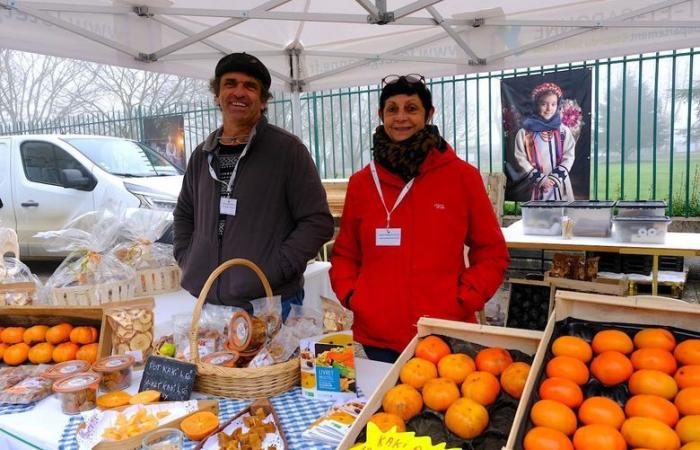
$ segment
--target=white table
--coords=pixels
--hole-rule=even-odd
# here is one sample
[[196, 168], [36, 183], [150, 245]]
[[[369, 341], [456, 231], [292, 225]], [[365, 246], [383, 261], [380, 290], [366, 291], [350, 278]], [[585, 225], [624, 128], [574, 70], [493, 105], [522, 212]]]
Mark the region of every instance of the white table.
[[[57, 444], [70, 417], [61, 413], [60, 402], [55, 396], [50, 396], [37, 404], [32, 410], [22, 413], [0, 416], [0, 450], [57, 449]], [[155, 315], [156, 327], [165, 323], [176, 313], [191, 313], [197, 299], [184, 290], [173, 293], [155, 296], [156, 306]], [[320, 305], [320, 296], [333, 297], [328, 277], [329, 263], [323, 262], [315, 262], [308, 265], [305, 274], [305, 303]], [[391, 364], [357, 358], [356, 364], [357, 384], [367, 397], [374, 391], [390, 368]], [[129, 392], [136, 393], [140, 382], [141, 372], [136, 372]]]
[[523, 231], [523, 224], [520, 220], [501, 230], [509, 248], [548, 250], [563, 250], [610, 252], [623, 254], [652, 255], [652, 295], [656, 295], [658, 288], [658, 266], [659, 256], [700, 256], [700, 233], [687, 233], [667, 232], [665, 244], [639, 243], [627, 243], [619, 242], [611, 237], [574, 237], [567, 239], [557, 236], [525, 235]]

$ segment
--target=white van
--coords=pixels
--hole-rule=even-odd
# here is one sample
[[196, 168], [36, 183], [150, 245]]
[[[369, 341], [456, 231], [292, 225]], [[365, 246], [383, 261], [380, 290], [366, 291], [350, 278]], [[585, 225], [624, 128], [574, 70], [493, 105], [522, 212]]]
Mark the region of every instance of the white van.
[[161, 156], [146, 146], [135, 141], [112, 137], [81, 135], [20, 135], [0, 137], [0, 226], [13, 228], [17, 231], [22, 259], [54, 258], [58, 255], [46, 251], [39, 240], [33, 237], [38, 232], [59, 229], [75, 217], [90, 211], [116, 206], [173, 209], [182, 186], [182, 172]]

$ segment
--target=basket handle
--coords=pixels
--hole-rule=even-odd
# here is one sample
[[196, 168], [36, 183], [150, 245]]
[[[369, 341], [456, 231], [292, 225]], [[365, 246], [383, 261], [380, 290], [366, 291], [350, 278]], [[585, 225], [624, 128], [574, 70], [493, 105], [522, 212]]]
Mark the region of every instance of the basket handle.
[[191, 355], [195, 363], [199, 363], [199, 357], [197, 339], [202, 308], [208, 294], [214, 282], [222, 272], [231, 267], [239, 265], [247, 267], [253, 271], [259, 278], [263, 286], [267, 298], [270, 299], [273, 295], [271, 287], [267, 278], [262, 271], [256, 264], [249, 260], [241, 258], [235, 258], [226, 261], [220, 265], [210, 274], [198, 296], [196, 304], [194, 308], [189, 339]]

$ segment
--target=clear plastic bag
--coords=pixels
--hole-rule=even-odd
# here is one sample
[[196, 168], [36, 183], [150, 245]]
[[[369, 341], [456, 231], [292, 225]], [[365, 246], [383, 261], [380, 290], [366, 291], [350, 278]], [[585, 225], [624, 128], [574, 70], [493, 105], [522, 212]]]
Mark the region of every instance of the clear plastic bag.
[[282, 313], [281, 296], [274, 296], [269, 299], [265, 297], [253, 300], [250, 302], [253, 308], [253, 315], [258, 318], [265, 321], [267, 325], [267, 334], [269, 338], [275, 335], [279, 330], [282, 325]]
[[137, 270], [158, 268], [176, 264], [173, 254], [173, 246], [156, 242], [163, 234], [172, 220], [172, 214], [165, 211], [137, 208], [129, 208], [124, 211], [122, 219], [122, 226], [119, 233], [120, 242], [114, 249], [115, 256], [122, 262]]
[[[45, 294], [55, 304], [100, 304], [132, 298], [134, 294], [136, 274], [132, 268], [117, 259], [107, 251], [113, 246], [120, 226], [117, 216], [108, 211], [98, 211], [85, 214], [71, 221], [63, 230], [38, 233], [35, 237], [43, 239], [45, 248], [50, 251], [71, 252], [48, 280], [45, 287]], [[78, 287], [83, 289], [72, 289], [58, 293], [56, 289]]]
[[13, 257], [0, 258], [0, 305], [23, 306], [41, 303], [39, 294], [42, 290], [43, 285], [37, 276], [33, 275], [28, 267], [19, 260]]
[[336, 300], [334, 300], [321, 296], [323, 312], [323, 333], [335, 332], [337, 331], [350, 330], [352, 326], [354, 316], [352, 312], [344, 307]]
[[39, 376], [31, 376], [21, 381], [13, 386], [6, 389], [0, 393], [0, 404], [29, 404], [40, 400], [46, 397], [52, 393], [52, 389], [53, 381]]
[[284, 325], [290, 330], [295, 337], [297, 341], [304, 338], [323, 334], [322, 317], [321, 313], [315, 310], [307, 309], [300, 305], [291, 304], [290, 312]]

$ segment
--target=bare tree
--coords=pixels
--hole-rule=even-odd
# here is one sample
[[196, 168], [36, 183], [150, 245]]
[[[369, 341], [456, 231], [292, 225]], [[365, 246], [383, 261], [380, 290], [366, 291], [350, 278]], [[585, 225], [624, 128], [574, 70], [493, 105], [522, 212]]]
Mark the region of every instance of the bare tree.
[[0, 120], [6, 123], [23, 123], [34, 124], [51, 120], [55, 118], [90, 112], [93, 110], [89, 100], [94, 94], [93, 81], [95, 77], [93, 65], [79, 61], [15, 51], [0, 48]]

